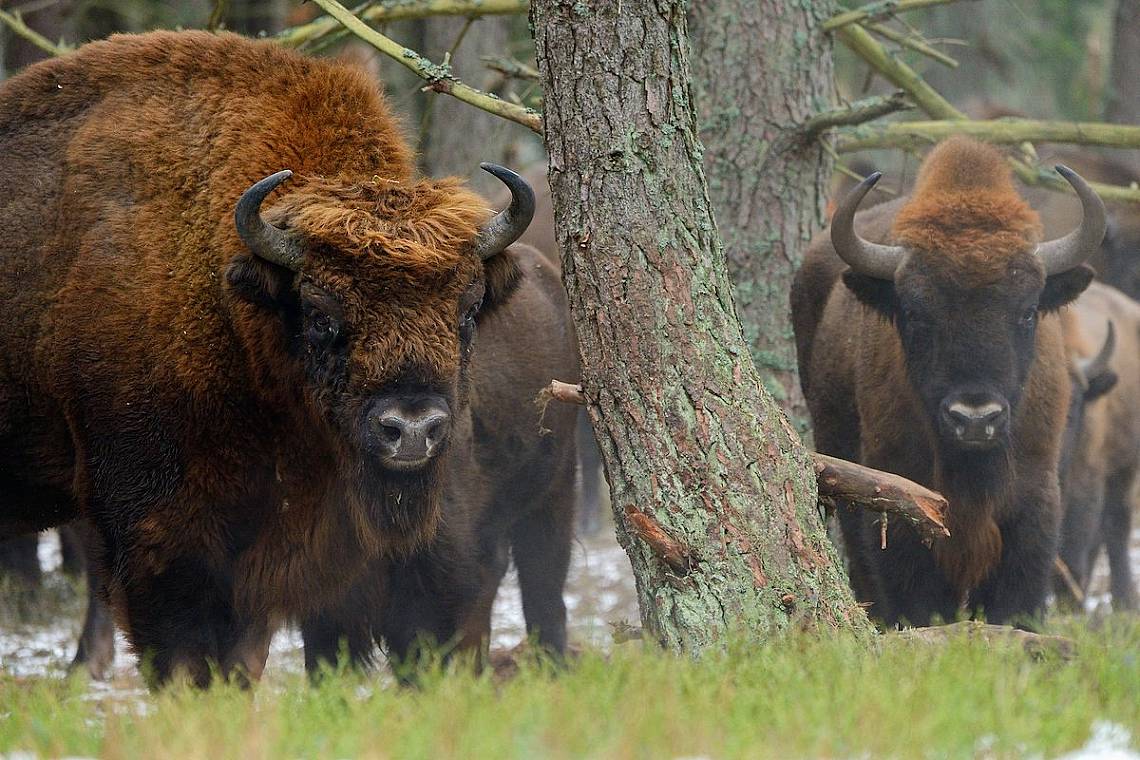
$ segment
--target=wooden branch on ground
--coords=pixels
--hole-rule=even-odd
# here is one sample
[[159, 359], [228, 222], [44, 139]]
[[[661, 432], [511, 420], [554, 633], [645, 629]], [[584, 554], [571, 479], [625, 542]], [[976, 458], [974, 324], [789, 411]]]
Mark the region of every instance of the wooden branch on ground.
[[920, 37], [904, 33], [884, 24], [876, 24], [867, 23], [865, 28], [877, 35], [897, 44], [910, 49], [950, 68], [956, 69], [960, 66], [958, 61], [933, 47]]
[[806, 139], [813, 138], [825, 130], [840, 126], [851, 126], [863, 124], [894, 112], [910, 109], [914, 107], [903, 92], [899, 91], [886, 96], [875, 96], [854, 102], [845, 107], [817, 113], [804, 122], [799, 129], [801, 136]]
[[903, 477], [818, 453], [813, 453], [820, 502], [835, 506], [854, 504], [870, 510], [905, 519], [916, 529], [924, 541], [931, 542], [950, 536], [944, 520], [948, 505], [941, 495]]
[[1059, 556], [1054, 558], [1054, 568], [1075, 600], [1083, 607], [1086, 601], [1086, 595], [1072, 574], [1070, 569], [1063, 559]]
[[904, 641], [921, 643], [929, 645], [941, 645], [958, 638], [979, 639], [989, 644], [1008, 642], [1018, 643], [1031, 656], [1039, 659], [1051, 655], [1066, 659], [1072, 659], [1076, 654], [1076, 645], [1073, 640], [1062, 636], [1038, 634], [1006, 626], [988, 624], [978, 621], [963, 621], [948, 625], [906, 629], [888, 634], [891, 638]]
[[[862, 27], [857, 24], [850, 24], [837, 30], [838, 38], [883, 77], [906, 92], [917, 105], [933, 119], [958, 122], [969, 121], [966, 116], [938, 93], [914, 70], [890, 54]], [[1026, 184], [1043, 186], [1048, 189], [1073, 194], [1073, 188], [1060, 177], [1039, 167], [1011, 157], [1009, 162], [1018, 178]], [[1089, 182], [1090, 186], [1105, 200], [1115, 201], [1140, 202], [1140, 188], [1124, 187]]]
[[[812, 453], [817, 480], [819, 502], [833, 506], [856, 505], [881, 513], [900, 517], [912, 524], [926, 542], [938, 540], [950, 536], [944, 521], [948, 503], [941, 495], [903, 477], [818, 453]], [[675, 541], [664, 534], [650, 516], [630, 506], [626, 511], [626, 518], [634, 532], [647, 543], [673, 568], [688, 567], [689, 553]], [[539, 395], [540, 399], [550, 399], [581, 405], [588, 403], [581, 386], [554, 380]]]
[[39, 33], [27, 26], [18, 12], [0, 10], [0, 21], [7, 26], [16, 34], [50, 55], [59, 56], [71, 51], [73, 47], [64, 43], [55, 44]]
[[879, 21], [899, 13], [916, 10], [937, 5], [946, 4], [957, 0], [877, 0], [857, 9], [840, 13], [825, 21], [822, 26], [824, 31], [833, 31], [867, 21]]
[[542, 116], [532, 109], [504, 101], [493, 95], [483, 92], [461, 82], [452, 75], [448, 67], [435, 64], [370, 27], [335, 0], [312, 0], [353, 34], [381, 52], [400, 63], [427, 82], [427, 89], [448, 94], [461, 101], [497, 116], [520, 124], [539, 134], [542, 130]]
[[[384, 0], [380, 2], [366, 3], [352, 12], [365, 22], [380, 23], [440, 16], [463, 16], [471, 18], [490, 15], [523, 14], [528, 10], [530, 0]], [[282, 31], [275, 39], [286, 46], [294, 47], [313, 42], [337, 32], [342, 28], [340, 22], [330, 15], [318, 18], [308, 23]]]

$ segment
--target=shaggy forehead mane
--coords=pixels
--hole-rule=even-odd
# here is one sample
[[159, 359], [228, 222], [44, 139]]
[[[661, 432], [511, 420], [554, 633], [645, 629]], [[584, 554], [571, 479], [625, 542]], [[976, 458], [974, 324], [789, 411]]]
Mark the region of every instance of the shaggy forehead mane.
[[898, 242], [912, 249], [922, 263], [969, 287], [991, 284], [1004, 278], [1011, 267], [1032, 264], [1030, 255], [1041, 235], [1041, 220], [1014, 188], [1010, 170], [1001, 153], [991, 146], [964, 137], [955, 137], [940, 143], [927, 157], [920, 170], [911, 200], [901, 209], [894, 222], [893, 235]]
[[284, 224], [305, 236], [317, 259], [317, 267], [350, 275], [367, 272], [369, 276], [415, 284], [451, 279], [469, 269], [472, 278], [478, 270], [478, 263], [470, 250], [480, 225], [491, 215], [483, 200], [454, 179], [400, 183], [376, 177], [362, 184], [344, 184], [312, 179], [302, 190], [287, 197], [282, 205]]

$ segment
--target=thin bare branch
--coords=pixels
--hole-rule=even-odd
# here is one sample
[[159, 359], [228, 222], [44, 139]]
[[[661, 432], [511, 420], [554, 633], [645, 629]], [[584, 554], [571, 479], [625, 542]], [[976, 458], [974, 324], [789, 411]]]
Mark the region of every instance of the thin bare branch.
[[863, 22], [883, 20], [896, 14], [949, 3], [957, 0], [877, 0], [857, 9], [840, 13], [825, 21], [822, 26], [824, 31], [833, 31]]
[[370, 27], [335, 0], [312, 0], [353, 34], [379, 51], [400, 63], [427, 82], [427, 89], [448, 94], [461, 101], [497, 116], [520, 124], [538, 133], [543, 129], [541, 115], [534, 110], [505, 101], [491, 94], [483, 92], [461, 82], [452, 75], [448, 67], [435, 64]]
[[915, 106], [907, 99], [906, 93], [899, 91], [886, 96], [875, 96], [854, 102], [845, 107], [830, 110], [813, 115], [800, 128], [801, 135], [805, 138], [812, 138], [825, 130], [840, 126], [850, 126], [863, 124], [894, 112], [911, 109]]
[[904, 33], [884, 24], [875, 24], [867, 23], [865, 28], [877, 35], [932, 59], [950, 68], [955, 69], [959, 67], [959, 62], [953, 58], [931, 46], [927, 41], [918, 36]]
[[[530, 0], [385, 0], [381, 2], [367, 3], [352, 11], [367, 23], [384, 23], [401, 20], [418, 19], [436, 16], [465, 16], [474, 18], [489, 15], [524, 14], [528, 9]], [[295, 47], [318, 40], [341, 29], [341, 24], [331, 14], [281, 32], [275, 39], [287, 46]]]
[[63, 42], [58, 44], [54, 43], [39, 33], [27, 26], [18, 12], [11, 12], [0, 10], [0, 22], [6, 25], [16, 34], [50, 55], [59, 56], [71, 51], [73, 47]]

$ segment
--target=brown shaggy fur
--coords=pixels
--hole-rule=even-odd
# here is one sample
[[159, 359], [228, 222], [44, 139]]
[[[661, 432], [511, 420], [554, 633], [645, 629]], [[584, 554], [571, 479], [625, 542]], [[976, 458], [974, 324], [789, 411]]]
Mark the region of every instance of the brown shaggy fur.
[[[161, 32], [111, 38], [35, 66], [0, 86], [0, 197], [7, 229], [0, 246], [0, 291], [9, 315], [0, 332], [0, 468], [4, 475], [0, 534], [56, 524], [81, 514], [92, 518], [105, 540], [109, 594], [137, 649], [153, 651], [160, 679], [182, 664], [202, 683], [207, 658], [228, 666], [258, 659], [276, 622], [336, 598], [372, 557], [421, 545], [433, 534], [439, 511], [439, 466], [392, 481], [379, 478], [344, 432], [344, 420], [361, 418], [368, 395], [397, 383], [438, 387], [457, 408], [465, 398], [459, 318], [485, 291], [484, 312], [508, 295], [519, 273], [509, 254], [481, 263], [470, 248], [476, 229], [489, 215], [486, 203], [453, 180], [419, 180], [410, 153], [381, 94], [363, 71], [227, 34]], [[250, 257], [233, 228], [233, 206], [248, 185], [285, 167], [296, 175], [264, 202], [264, 216], [303, 237], [307, 252], [299, 277]], [[298, 293], [317, 293], [349, 326], [345, 380], [335, 393], [308, 391]], [[328, 404], [346, 397], [334, 421]]]
[[911, 198], [895, 217], [892, 232], [898, 242], [909, 247], [928, 265], [966, 288], [996, 283], [1008, 275], [1009, 268], [1020, 263], [1014, 255], [1030, 250], [1040, 240], [1041, 226], [1039, 218], [1014, 188], [1010, 171], [1001, 154], [994, 147], [962, 137], [955, 137], [940, 143], [926, 158], [919, 173]]

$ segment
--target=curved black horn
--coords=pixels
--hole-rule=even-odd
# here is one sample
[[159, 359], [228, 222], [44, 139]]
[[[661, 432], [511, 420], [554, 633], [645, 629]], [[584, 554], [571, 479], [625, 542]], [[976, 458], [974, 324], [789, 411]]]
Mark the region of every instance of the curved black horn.
[[1109, 369], [1109, 365], [1115, 348], [1115, 331], [1114, 324], [1110, 319], [1107, 323], [1107, 333], [1104, 343], [1096, 356], [1089, 359], [1083, 359], [1078, 362], [1078, 367], [1083, 378], [1088, 382], [1099, 376]]
[[481, 259], [486, 260], [501, 252], [519, 238], [529, 226], [535, 211], [535, 198], [533, 190], [523, 178], [513, 171], [504, 167], [489, 163], [481, 163], [480, 167], [500, 180], [509, 188], [512, 198], [510, 205], [505, 209], [497, 214], [481, 228], [475, 243], [475, 249]]
[[1047, 275], [1057, 274], [1068, 270], [1082, 263], [1100, 246], [1105, 234], [1107, 221], [1105, 208], [1101, 199], [1082, 177], [1064, 165], [1056, 165], [1056, 169], [1072, 186], [1082, 204], [1082, 219], [1077, 228], [1065, 236], [1055, 240], [1041, 243], [1037, 250]]
[[265, 198], [282, 183], [292, 176], [291, 170], [283, 170], [258, 181], [243, 193], [235, 208], [235, 223], [239, 236], [253, 254], [267, 261], [299, 272], [304, 251], [295, 239], [284, 231], [266, 222], [261, 218], [260, 209]]
[[841, 259], [857, 272], [880, 279], [892, 280], [904, 253], [903, 247], [878, 244], [864, 240], [856, 233], [854, 227], [854, 216], [861, 201], [882, 176], [881, 172], [874, 172], [867, 177], [842, 200], [832, 217], [830, 234], [834, 248]]

